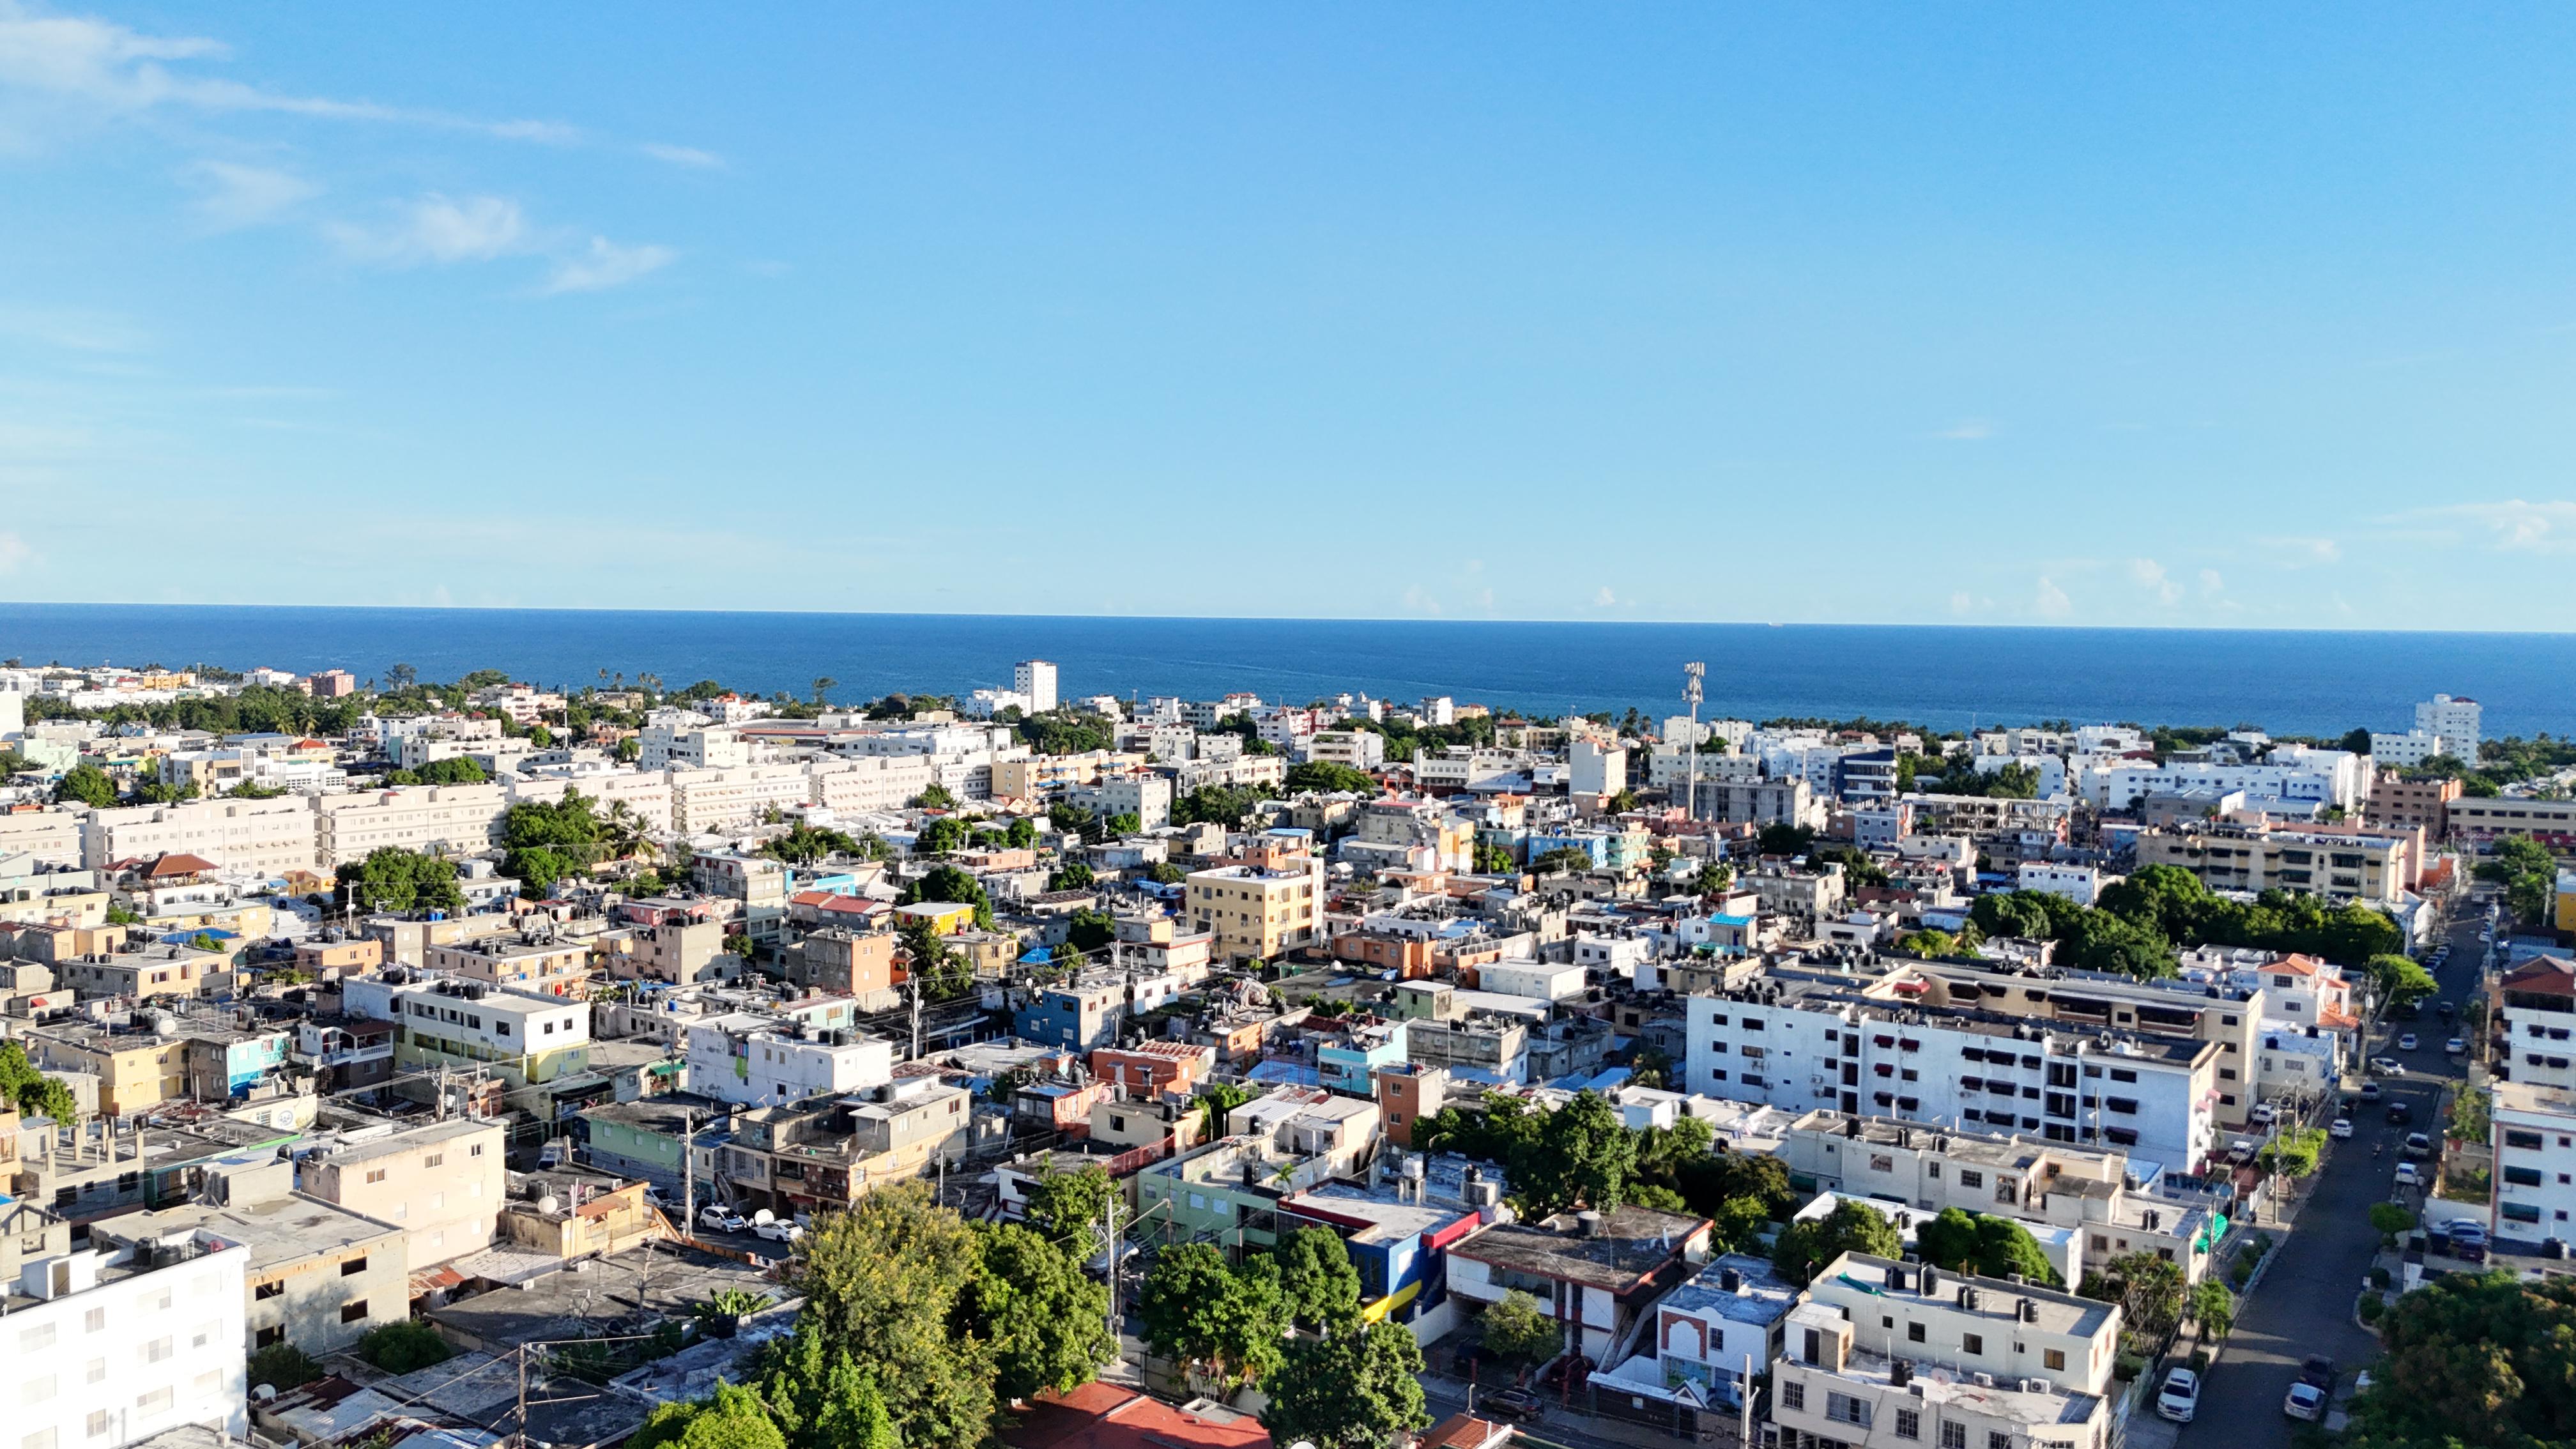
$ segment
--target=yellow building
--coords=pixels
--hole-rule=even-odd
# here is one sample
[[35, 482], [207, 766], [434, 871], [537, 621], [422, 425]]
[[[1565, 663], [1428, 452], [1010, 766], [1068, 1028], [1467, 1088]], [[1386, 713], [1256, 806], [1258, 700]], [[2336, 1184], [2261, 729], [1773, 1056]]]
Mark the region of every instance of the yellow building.
[[1288, 951], [1316, 944], [1321, 939], [1323, 891], [1320, 863], [1291, 858], [1270, 866], [1228, 866], [1193, 873], [1185, 879], [1185, 914], [1197, 932], [1213, 934], [1215, 954], [1228, 960], [1273, 959]]
[[26, 1029], [17, 1036], [33, 1064], [44, 1071], [90, 1073], [99, 1080], [99, 1110], [104, 1116], [122, 1117], [186, 1096], [185, 1044], [177, 1037], [144, 1032], [111, 1032], [103, 1026], [86, 1022], [65, 1022]]
[[915, 904], [895, 907], [891, 915], [899, 926], [928, 922], [934, 931], [942, 935], [953, 935], [973, 927], [975, 920], [975, 908], [970, 904], [921, 902]]

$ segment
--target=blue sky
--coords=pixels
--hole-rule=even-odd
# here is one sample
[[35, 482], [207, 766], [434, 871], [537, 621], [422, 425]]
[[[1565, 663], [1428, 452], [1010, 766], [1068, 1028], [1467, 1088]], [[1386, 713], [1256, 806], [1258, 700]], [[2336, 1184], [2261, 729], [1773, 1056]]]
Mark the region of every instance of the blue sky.
[[2559, 7], [1022, 6], [45, 8], [0, 5], [0, 599], [2339, 627], [2576, 628], [2576, 89], [2566, 79], [2576, 14]]

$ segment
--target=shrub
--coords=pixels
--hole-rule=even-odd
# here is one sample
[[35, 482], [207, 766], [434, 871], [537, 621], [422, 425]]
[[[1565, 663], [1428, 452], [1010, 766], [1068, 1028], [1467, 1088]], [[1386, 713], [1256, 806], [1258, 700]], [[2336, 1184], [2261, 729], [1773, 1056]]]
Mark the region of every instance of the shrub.
[[247, 1380], [251, 1386], [269, 1385], [283, 1392], [322, 1377], [322, 1367], [307, 1354], [290, 1343], [278, 1343], [263, 1348], [249, 1356]]
[[414, 1320], [381, 1325], [370, 1331], [358, 1342], [357, 1353], [368, 1363], [390, 1374], [400, 1375], [439, 1363], [453, 1356], [454, 1349], [428, 1325]]
[[2386, 1298], [2381, 1293], [2373, 1292], [2364, 1295], [2359, 1302], [2359, 1315], [2364, 1324], [2375, 1324], [2385, 1313], [2387, 1306]]
[[2384, 1266], [2374, 1265], [2370, 1271], [2370, 1279], [2374, 1287], [2384, 1290], [2390, 1287], [2393, 1281], [2390, 1270]]
[[2240, 1254], [2229, 1266], [2227, 1273], [2231, 1286], [2241, 1289], [2252, 1273], [2252, 1264], [2246, 1256]]
[[2148, 1362], [2143, 1355], [2124, 1352], [2118, 1355], [2115, 1364], [2115, 1375], [2122, 1380], [2134, 1381], [2144, 1374]]
[[2204, 1348], [2195, 1348], [2189, 1357], [2188, 1366], [2196, 1376], [2207, 1372], [2211, 1359], [2209, 1351]]

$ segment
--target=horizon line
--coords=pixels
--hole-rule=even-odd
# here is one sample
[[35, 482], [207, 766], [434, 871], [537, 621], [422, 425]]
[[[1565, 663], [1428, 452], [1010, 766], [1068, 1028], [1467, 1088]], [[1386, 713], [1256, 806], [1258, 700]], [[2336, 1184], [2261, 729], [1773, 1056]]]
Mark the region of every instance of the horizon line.
[[2140, 632], [2198, 634], [2404, 635], [2552, 638], [2576, 637], [2576, 630], [2489, 630], [2311, 625], [2238, 625], [1939, 620], [1887, 621], [1595, 619], [1538, 617], [1346, 616], [1228, 614], [1020, 613], [997, 611], [927, 611], [748, 608], [740, 609], [589, 605], [429, 604], [8, 600], [10, 607], [115, 610], [319, 610], [424, 614], [443, 613], [616, 615], [620, 614], [838, 618], [1128, 621], [1142, 623], [1398, 624], [1431, 626], [1552, 625], [1604, 628], [1841, 629], [1901, 629], [2046, 632]]

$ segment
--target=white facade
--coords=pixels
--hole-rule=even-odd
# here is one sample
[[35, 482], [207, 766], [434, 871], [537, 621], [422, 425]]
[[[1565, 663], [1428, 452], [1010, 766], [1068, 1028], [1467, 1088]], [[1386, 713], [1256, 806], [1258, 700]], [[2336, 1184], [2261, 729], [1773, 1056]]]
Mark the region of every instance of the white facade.
[[1978, 1130], [2037, 1134], [2046, 1140], [2110, 1147], [2183, 1173], [2204, 1160], [2216, 1135], [2215, 1044], [2173, 1037], [2101, 1038], [2038, 1022], [2012, 1024], [1925, 1009], [1915, 1021], [1859, 1009], [1841, 997], [1766, 1001], [1739, 994], [1694, 996], [1686, 1000], [1687, 1084], [1694, 1094], [1761, 1102], [1801, 1111], [1821, 1108]]
[[1570, 743], [1568, 786], [1570, 794], [1604, 797], [1617, 794], [1626, 788], [1627, 751], [1623, 748], [1605, 747], [1589, 739], [1577, 739]]
[[0, 859], [22, 854], [34, 856], [36, 863], [67, 868], [86, 868], [84, 853], [84, 816], [58, 807], [22, 812], [0, 812]]
[[751, 749], [736, 727], [715, 722], [706, 716], [685, 710], [657, 710], [650, 715], [640, 734], [638, 766], [648, 771], [675, 767], [698, 768], [726, 768], [750, 763]]
[[96, 870], [110, 862], [173, 853], [195, 854], [225, 869], [269, 877], [316, 870], [319, 858], [317, 817], [311, 800], [300, 795], [267, 799], [219, 799], [93, 811], [83, 825], [82, 864]]
[[1325, 730], [1315, 734], [1309, 746], [1309, 758], [1363, 770], [1376, 770], [1383, 766], [1385, 758], [1385, 738], [1370, 730]]
[[1027, 699], [1029, 713], [1043, 713], [1055, 710], [1058, 704], [1057, 666], [1050, 661], [1030, 660], [1015, 664], [1013, 691]]
[[808, 766], [812, 803], [836, 812], [857, 813], [886, 812], [902, 809], [936, 783], [939, 776], [930, 756], [909, 755], [901, 756], [875, 756], [817, 761]]
[[685, 833], [725, 832], [758, 823], [772, 810], [781, 811], [811, 803], [811, 781], [805, 767], [796, 765], [742, 765], [724, 769], [675, 769], [670, 772], [673, 828]]
[[2264, 763], [2237, 765], [2182, 763], [2163, 766], [2128, 764], [2083, 770], [2078, 792], [2097, 809], [2124, 810], [2134, 801], [2148, 796], [2198, 790], [2222, 793], [2242, 790], [2257, 809], [2265, 802], [2356, 810], [2370, 782], [2369, 757], [2341, 751], [2295, 751], [2284, 748]]
[[2576, 1239], [2576, 1146], [2576, 1101], [2565, 1091], [2518, 1081], [2494, 1083], [2491, 1118], [2494, 1149], [2492, 1235], [2501, 1242], [2532, 1244], [2551, 1238]]
[[0, 1320], [0, 1388], [13, 1414], [9, 1436], [23, 1449], [118, 1449], [180, 1426], [199, 1425], [241, 1437], [248, 1429], [245, 1359], [248, 1247], [199, 1231], [149, 1249], [90, 1249], [27, 1261], [15, 1286], [19, 1299]]
[[372, 850], [388, 847], [445, 855], [475, 854], [500, 846], [509, 798], [498, 784], [415, 786], [319, 797], [314, 804], [318, 815], [316, 859], [323, 871], [363, 860]]
[[1478, 990], [1556, 1002], [1582, 993], [1587, 972], [1582, 965], [1506, 959], [1487, 963], [1478, 968]]
[[2096, 867], [2057, 864], [2044, 862], [2024, 862], [2017, 868], [2016, 889], [2053, 894], [2087, 907], [2093, 904], [2103, 883], [2101, 872]]
[[2418, 729], [2399, 734], [2371, 732], [2371, 757], [2376, 765], [2410, 768], [2421, 765], [2428, 758], [2454, 752], [2444, 737]]
[[2482, 739], [2482, 709], [2477, 701], [2438, 693], [2430, 700], [2415, 705], [2415, 731], [2440, 737], [2452, 746], [2451, 752], [2471, 764], [2475, 764]]
[[892, 1080], [893, 1044], [886, 1039], [863, 1034], [786, 1026], [766, 1017], [739, 1014], [687, 1024], [688, 1090], [717, 1100], [744, 1105], [771, 1105], [801, 1101], [818, 1095], [857, 1093]]

